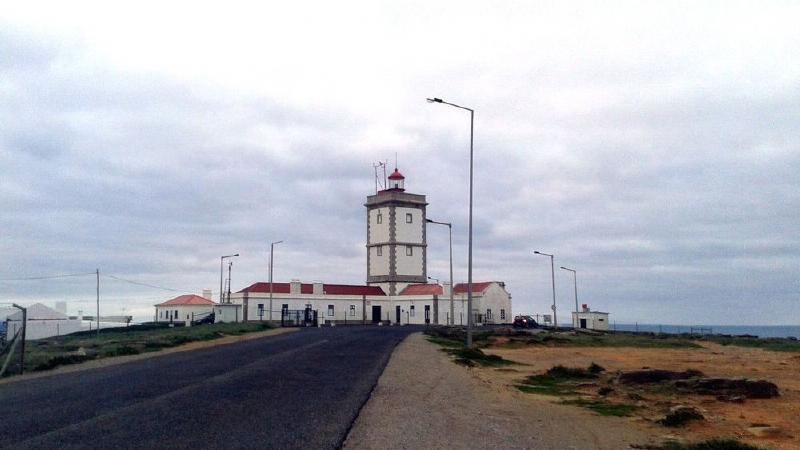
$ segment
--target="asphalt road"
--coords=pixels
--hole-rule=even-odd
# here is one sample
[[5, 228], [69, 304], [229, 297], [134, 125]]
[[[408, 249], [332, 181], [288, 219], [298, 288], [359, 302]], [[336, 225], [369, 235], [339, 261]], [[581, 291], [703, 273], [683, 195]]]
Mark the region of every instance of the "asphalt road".
[[395, 345], [416, 328], [408, 327], [338, 327], [314, 329], [188, 352], [175, 353], [125, 364], [0, 385], [0, 447], [19, 448], [287, 448], [323, 449], [339, 447], [382, 372]]

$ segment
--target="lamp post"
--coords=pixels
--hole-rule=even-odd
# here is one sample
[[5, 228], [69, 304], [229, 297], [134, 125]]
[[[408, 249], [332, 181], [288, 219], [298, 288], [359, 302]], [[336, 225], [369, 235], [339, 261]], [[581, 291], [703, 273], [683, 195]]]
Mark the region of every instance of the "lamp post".
[[436, 278], [428, 276], [427, 279], [433, 281], [435, 281], [438, 285], [440, 281], [440, 280]]
[[554, 328], [558, 328], [557, 320], [556, 301], [555, 289], [554, 274], [554, 255], [552, 254], [543, 253], [538, 251], [534, 251], [534, 255], [535, 254], [546, 256], [549, 256], [551, 260], [551, 270], [552, 292], [553, 303], [552, 305], [554, 324]]
[[573, 273], [574, 283], [575, 305], [575, 321], [573, 325], [576, 329], [578, 325], [578, 315], [579, 311], [578, 307], [577, 284], [577, 274], [575, 269], [568, 268], [561, 265], [561, 269], [569, 271]]
[[[466, 344], [468, 348], [472, 348], [472, 324], [473, 320], [472, 307], [472, 273], [473, 221], [473, 152], [474, 130], [474, 110], [468, 108], [444, 101], [439, 98], [427, 98], [428, 103], [439, 103], [444, 104], [468, 111], [470, 114], [470, 150], [469, 191], [469, 214], [468, 237], [468, 277], [467, 288], [468, 310], [467, 333]], [[451, 293], [453, 288], [451, 283]]]
[[284, 242], [281, 240], [270, 243], [270, 248], [269, 273], [269, 283], [270, 287], [269, 292], [269, 320], [272, 321], [273, 297], [273, 261], [274, 247], [275, 245]]
[[228, 258], [237, 257], [240, 255], [238, 253], [236, 254], [221, 256], [220, 261], [220, 304], [222, 304], [224, 300], [223, 287], [223, 261]]
[[449, 231], [449, 240], [450, 274], [450, 319], [448, 325], [454, 325], [454, 299], [453, 272], [452, 245], [452, 223], [438, 222], [430, 219], [426, 219], [426, 222], [429, 223], [443, 225], [447, 226]]

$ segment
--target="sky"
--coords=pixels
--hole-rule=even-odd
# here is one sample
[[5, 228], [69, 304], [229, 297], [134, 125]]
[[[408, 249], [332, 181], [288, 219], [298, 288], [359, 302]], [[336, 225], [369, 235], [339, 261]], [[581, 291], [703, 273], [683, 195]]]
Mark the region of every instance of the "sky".
[[[366, 196], [374, 192], [373, 162], [396, 160], [409, 192], [428, 195], [428, 218], [454, 222], [455, 281], [466, 281], [469, 166], [469, 113], [424, 100], [434, 96], [475, 109], [474, 280], [505, 280], [516, 313], [546, 313], [551, 302], [550, 261], [532, 251], [555, 253], [556, 296], [560, 320], [566, 321], [575, 304], [572, 275], [559, 266], [577, 269], [578, 302], [612, 314], [610, 321], [673, 324], [800, 324], [800, 49], [799, 2], [547, 2], [423, 1], [307, 2], [25, 2], [5, 5], [0, 18], [0, 304], [67, 301], [69, 312], [94, 311], [96, 269], [100, 269], [101, 314], [132, 314], [142, 321], [153, 315], [152, 305], [180, 294], [219, 289], [219, 256], [234, 253], [232, 289], [267, 280], [270, 241], [284, 240], [275, 250], [274, 279], [363, 284], [366, 277]], [[448, 277], [447, 229], [439, 227], [428, 229], [428, 275], [444, 280]], [[91, 273], [34, 281], [21, 278]]]

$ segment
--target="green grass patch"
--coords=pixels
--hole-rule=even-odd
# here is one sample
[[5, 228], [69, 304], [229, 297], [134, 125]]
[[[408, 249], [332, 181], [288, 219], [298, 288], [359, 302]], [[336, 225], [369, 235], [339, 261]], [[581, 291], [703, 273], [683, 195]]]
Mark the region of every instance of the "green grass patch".
[[463, 342], [457, 341], [447, 338], [428, 336], [426, 339], [430, 342], [444, 347], [451, 348], [455, 348], [463, 346]]
[[744, 337], [714, 336], [708, 336], [703, 339], [726, 346], [734, 346], [754, 348], [758, 348], [771, 351], [786, 352], [800, 352], [800, 341], [780, 338], [766, 338]]
[[93, 359], [136, 354], [155, 351], [191, 342], [211, 340], [228, 335], [238, 335], [266, 330], [272, 328], [269, 323], [227, 323], [200, 325], [189, 327], [171, 327], [153, 324], [104, 329], [98, 335], [96, 331], [87, 331], [61, 336], [31, 341], [26, 344], [25, 371], [36, 371], [49, 370], [59, 366], [81, 363]]
[[634, 405], [612, 403], [602, 400], [572, 399], [574, 400], [566, 400], [561, 403], [565, 404], [579, 406], [593, 411], [600, 415], [605, 416], [627, 417], [631, 415], [636, 408]]
[[481, 350], [477, 348], [470, 348], [462, 347], [460, 348], [445, 348], [444, 350], [457, 358], [455, 359], [457, 363], [469, 366], [479, 365], [484, 366], [494, 366], [492, 367], [514, 364], [513, 362], [505, 359], [497, 355], [486, 354]]
[[576, 384], [583, 381], [596, 379], [604, 369], [598, 365], [593, 363], [587, 368], [579, 368], [567, 367], [560, 365], [555, 366], [549, 369], [543, 374], [529, 376], [516, 388], [523, 392], [557, 396], [571, 396], [580, 394], [576, 390]]
[[697, 344], [690, 338], [670, 337], [663, 335], [640, 335], [618, 334], [613, 333], [592, 335], [586, 334], [575, 334], [560, 332], [556, 333], [550, 332], [539, 332], [541, 333], [508, 336], [508, 341], [498, 345], [502, 347], [517, 348], [524, 346], [537, 345], [556, 347], [619, 347], [648, 348], [681, 349], [702, 348]]
[[661, 447], [661, 450], [761, 450], [760, 448], [734, 439], [713, 439], [710, 440], [692, 443], [686, 443], [668, 442]]

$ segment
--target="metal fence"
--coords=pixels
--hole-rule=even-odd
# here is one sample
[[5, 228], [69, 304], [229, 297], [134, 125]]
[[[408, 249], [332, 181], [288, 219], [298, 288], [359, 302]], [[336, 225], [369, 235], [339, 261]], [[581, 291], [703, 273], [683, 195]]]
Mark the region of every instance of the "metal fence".
[[293, 310], [285, 309], [281, 310], [281, 327], [297, 327], [312, 326], [316, 327], [318, 324], [318, 311], [308, 308], [303, 310]]

